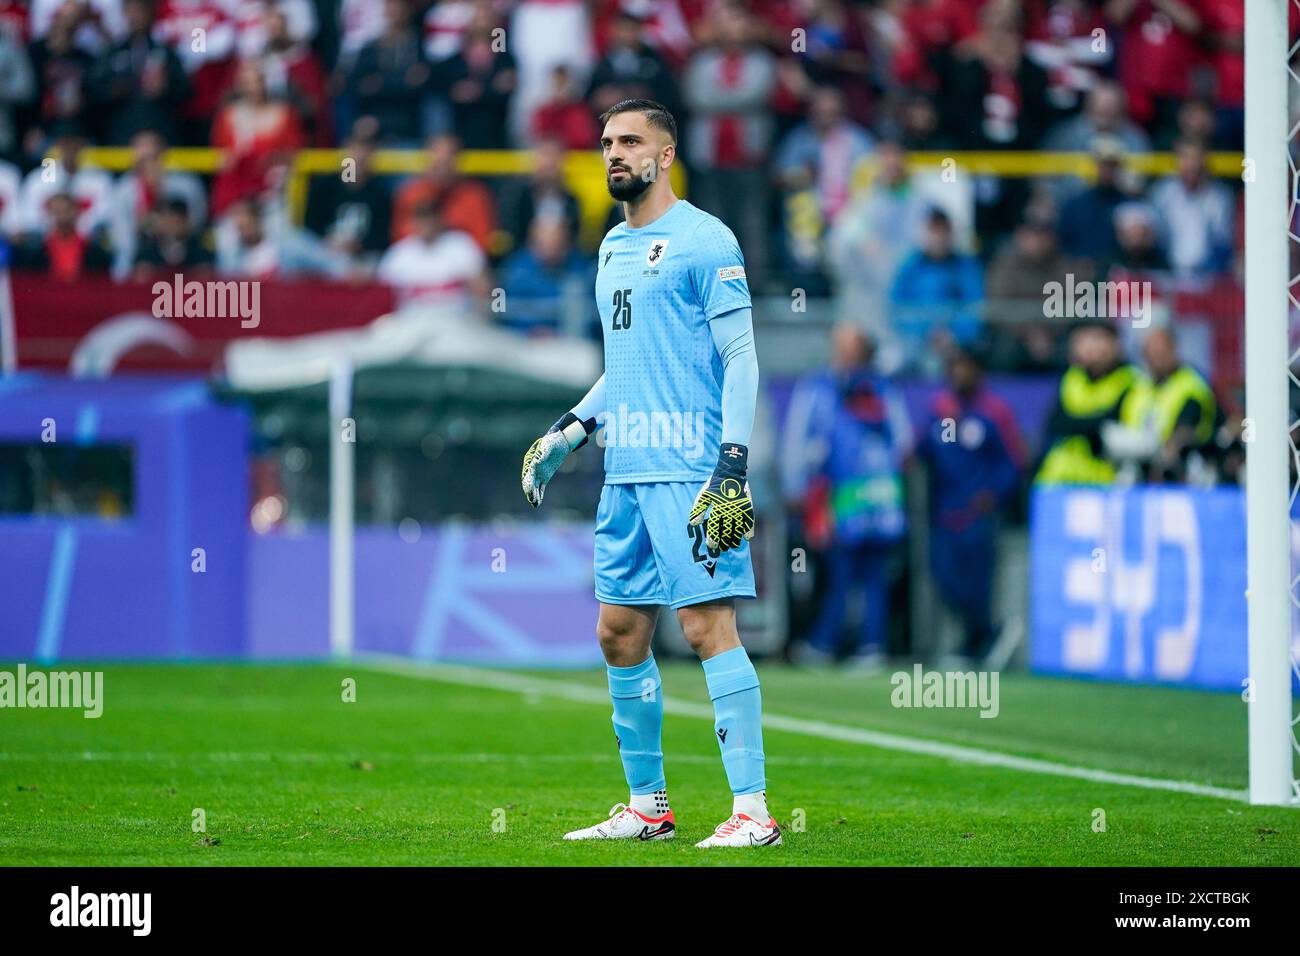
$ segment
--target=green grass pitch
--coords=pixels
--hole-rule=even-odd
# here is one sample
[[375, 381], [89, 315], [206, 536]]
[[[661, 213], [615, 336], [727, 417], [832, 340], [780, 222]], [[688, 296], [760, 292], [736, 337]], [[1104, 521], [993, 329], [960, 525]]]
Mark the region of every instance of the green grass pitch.
[[[563, 843], [564, 831], [596, 822], [626, 794], [599, 670], [514, 675], [531, 687], [502, 690], [449, 679], [445, 672], [398, 674], [359, 664], [110, 665], [104, 668], [105, 713], [97, 721], [63, 710], [0, 710], [0, 864], [83, 865], [842, 865], [1300, 865], [1300, 809], [1251, 807], [1240, 801], [982, 765], [778, 729], [765, 732], [770, 806], [787, 829], [784, 847], [698, 851], [692, 846], [730, 813], [730, 797], [709, 719], [670, 712], [664, 730], [667, 776], [680, 830], [672, 843]], [[765, 709], [771, 713], [946, 742], [1074, 766], [1241, 789], [1246, 785], [1246, 709], [1238, 696], [1003, 675], [999, 716], [983, 720], [975, 710], [894, 709], [887, 677], [799, 671], [760, 665]], [[665, 699], [708, 706], [702, 673], [694, 663], [664, 665]], [[342, 701], [344, 679], [356, 680], [356, 702]], [[205, 832], [193, 830], [196, 809], [205, 817]]]

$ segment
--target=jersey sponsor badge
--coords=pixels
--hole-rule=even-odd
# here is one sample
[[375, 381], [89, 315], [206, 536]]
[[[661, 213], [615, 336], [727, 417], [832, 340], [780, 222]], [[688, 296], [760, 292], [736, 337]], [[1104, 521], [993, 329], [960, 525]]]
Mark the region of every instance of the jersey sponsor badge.
[[744, 266], [733, 266], [731, 267], [718, 268], [718, 277], [720, 281], [743, 280], [746, 278]]

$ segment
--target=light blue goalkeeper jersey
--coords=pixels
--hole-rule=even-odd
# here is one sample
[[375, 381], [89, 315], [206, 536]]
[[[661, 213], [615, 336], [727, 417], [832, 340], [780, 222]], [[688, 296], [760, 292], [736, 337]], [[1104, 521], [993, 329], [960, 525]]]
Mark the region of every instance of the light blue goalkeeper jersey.
[[732, 231], [717, 218], [680, 199], [653, 223], [634, 229], [623, 223], [609, 231], [599, 249], [595, 290], [603, 328], [605, 368], [605, 414], [597, 419], [604, 427], [606, 484], [707, 480], [716, 464], [722, 429], [721, 398], [723, 371], [708, 325], [710, 319], [751, 305], [742, 254]]

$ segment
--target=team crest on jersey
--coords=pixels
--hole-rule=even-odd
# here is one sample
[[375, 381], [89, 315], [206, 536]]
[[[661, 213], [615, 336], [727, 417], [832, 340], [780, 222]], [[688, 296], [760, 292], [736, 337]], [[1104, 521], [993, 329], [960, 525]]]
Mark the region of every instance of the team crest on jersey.
[[646, 260], [647, 267], [654, 268], [658, 267], [666, 254], [666, 250], [669, 244], [669, 239], [656, 239], [652, 243], [647, 253]]

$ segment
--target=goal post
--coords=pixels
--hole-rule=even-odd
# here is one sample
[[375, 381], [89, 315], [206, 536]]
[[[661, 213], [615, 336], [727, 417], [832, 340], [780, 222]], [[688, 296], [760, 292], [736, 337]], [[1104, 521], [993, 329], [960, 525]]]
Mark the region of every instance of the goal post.
[[1290, 218], [1295, 206], [1288, 105], [1291, 83], [1288, 14], [1292, 0], [1251, 0], [1246, 5], [1245, 48], [1245, 322], [1247, 559], [1249, 763], [1249, 799], [1252, 804], [1284, 805], [1294, 800], [1291, 637], [1292, 585], [1290, 531], [1291, 462], [1296, 453], [1289, 420], [1290, 350], [1288, 337]]

